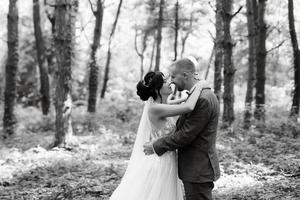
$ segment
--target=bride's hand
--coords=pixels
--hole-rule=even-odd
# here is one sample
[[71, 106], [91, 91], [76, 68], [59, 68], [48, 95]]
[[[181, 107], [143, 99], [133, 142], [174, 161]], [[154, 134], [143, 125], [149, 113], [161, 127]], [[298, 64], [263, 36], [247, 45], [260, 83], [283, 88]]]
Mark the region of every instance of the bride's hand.
[[205, 88], [210, 88], [210, 86], [206, 80], [201, 80], [196, 84], [196, 88], [195, 89], [203, 90], [201, 89]]
[[152, 142], [148, 142], [143, 145], [145, 155], [150, 155], [154, 154], [153, 145], [153, 143]]

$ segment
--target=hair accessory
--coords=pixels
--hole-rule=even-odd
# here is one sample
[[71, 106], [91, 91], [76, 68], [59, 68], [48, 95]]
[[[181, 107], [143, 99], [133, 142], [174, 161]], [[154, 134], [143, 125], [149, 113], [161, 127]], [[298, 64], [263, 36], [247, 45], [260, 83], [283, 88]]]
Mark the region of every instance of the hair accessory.
[[144, 82], [146, 81], [142, 80], [142, 84], [146, 87], [150, 87]]

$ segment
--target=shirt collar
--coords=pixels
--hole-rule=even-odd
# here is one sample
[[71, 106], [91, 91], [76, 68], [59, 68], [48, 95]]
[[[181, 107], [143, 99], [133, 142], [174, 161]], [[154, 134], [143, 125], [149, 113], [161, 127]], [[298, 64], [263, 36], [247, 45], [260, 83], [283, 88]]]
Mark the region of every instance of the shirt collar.
[[196, 87], [196, 84], [198, 83], [194, 84], [194, 86], [188, 91], [187, 92], [188, 96], [189, 94], [190, 96]]

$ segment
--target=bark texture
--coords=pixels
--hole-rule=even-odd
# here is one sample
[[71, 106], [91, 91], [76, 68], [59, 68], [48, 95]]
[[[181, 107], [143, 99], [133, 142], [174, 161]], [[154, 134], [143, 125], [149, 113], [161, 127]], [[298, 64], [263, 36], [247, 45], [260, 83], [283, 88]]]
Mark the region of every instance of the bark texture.
[[93, 12], [96, 19], [94, 30], [93, 45], [92, 43], [91, 50], [89, 66], [90, 73], [89, 78], [89, 89], [88, 108], [88, 112], [92, 113], [96, 112], [97, 93], [98, 89], [98, 82], [99, 66], [97, 65], [96, 56], [97, 51], [100, 45], [101, 34], [102, 30], [103, 14], [103, 4], [101, 0], [97, 0], [97, 10]]
[[58, 75], [57, 80], [55, 100], [56, 114], [56, 130], [55, 139], [53, 147], [60, 147], [67, 148], [71, 144], [73, 139], [72, 137], [73, 133], [72, 128], [71, 112], [72, 108], [72, 100], [71, 96], [72, 88], [72, 61], [74, 54], [75, 31], [75, 27], [76, 17], [78, 9], [78, 0], [56, 0], [55, 17], [56, 21], [55, 26], [55, 37], [56, 57], [58, 68]]
[[15, 125], [17, 122], [14, 112], [14, 109], [16, 97], [16, 91], [17, 71], [19, 58], [18, 47], [18, 19], [19, 17], [17, 4], [17, 0], [9, 0], [9, 9], [7, 17], [8, 18], [7, 25], [7, 39], [8, 51], [6, 67], [5, 80], [4, 104], [3, 128], [4, 132], [4, 137], [14, 134]]

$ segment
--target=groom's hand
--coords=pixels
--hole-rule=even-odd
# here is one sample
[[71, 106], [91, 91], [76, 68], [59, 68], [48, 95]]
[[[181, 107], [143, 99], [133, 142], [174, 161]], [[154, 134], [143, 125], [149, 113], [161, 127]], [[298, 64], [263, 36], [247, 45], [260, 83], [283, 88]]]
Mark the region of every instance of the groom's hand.
[[152, 142], [148, 142], [143, 145], [144, 149], [144, 153], [147, 155], [151, 155], [154, 154], [153, 145], [153, 143]]

